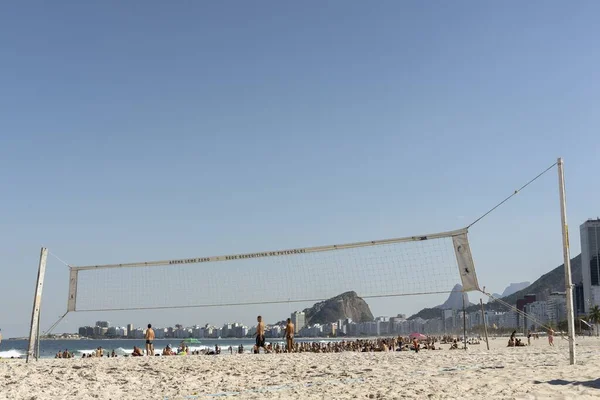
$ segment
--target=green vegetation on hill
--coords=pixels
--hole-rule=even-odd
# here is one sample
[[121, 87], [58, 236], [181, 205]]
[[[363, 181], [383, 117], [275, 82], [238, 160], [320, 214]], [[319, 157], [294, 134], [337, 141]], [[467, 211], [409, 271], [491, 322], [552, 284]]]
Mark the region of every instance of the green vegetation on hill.
[[[529, 286], [524, 289], [502, 299], [504, 301], [514, 305], [521, 298], [528, 294], [535, 294], [538, 299], [552, 292], [559, 291], [565, 291], [565, 284], [564, 263], [551, 271], [543, 275]], [[582, 275], [581, 254], [571, 259], [571, 274], [573, 283], [579, 283], [582, 279]]]
[[438, 318], [442, 318], [443, 314], [443, 310], [439, 308], [425, 308], [413, 315], [408, 318], [410, 320], [416, 319], [417, 318], [421, 318], [425, 320], [433, 319]]

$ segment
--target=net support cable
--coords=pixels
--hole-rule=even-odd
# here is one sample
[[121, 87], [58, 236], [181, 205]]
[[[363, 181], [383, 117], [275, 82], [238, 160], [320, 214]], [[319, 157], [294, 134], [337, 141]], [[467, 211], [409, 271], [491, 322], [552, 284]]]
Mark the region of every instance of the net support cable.
[[486, 217], [498, 208], [515, 196], [521, 191], [534, 182], [554, 167], [559, 163], [557, 161], [540, 173], [535, 177], [519, 188], [514, 191], [514, 192], [492, 208], [478, 218], [470, 224], [465, 228], [468, 229], [484, 218]]
[[44, 335], [49, 335], [64, 318], [65, 318], [69, 311], [67, 311], [52, 325], [51, 325], [49, 329], [44, 332]]

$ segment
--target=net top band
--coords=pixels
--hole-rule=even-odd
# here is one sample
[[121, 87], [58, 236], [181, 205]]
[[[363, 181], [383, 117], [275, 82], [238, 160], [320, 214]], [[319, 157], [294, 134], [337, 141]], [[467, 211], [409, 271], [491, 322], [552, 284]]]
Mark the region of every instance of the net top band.
[[320, 246], [272, 251], [267, 251], [251, 253], [245, 253], [226, 255], [207, 257], [201, 257], [141, 262], [114, 264], [97, 265], [79, 266], [69, 266], [72, 271], [77, 271], [98, 269], [140, 267], [161, 266], [189, 264], [203, 263], [225, 261], [282, 256], [323, 252], [356, 248], [382, 245], [406, 242], [411, 242], [454, 237], [464, 234], [468, 232], [468, 227], [457, 230], [432, 234], [380, 240], [358, 242], [352, 243]]

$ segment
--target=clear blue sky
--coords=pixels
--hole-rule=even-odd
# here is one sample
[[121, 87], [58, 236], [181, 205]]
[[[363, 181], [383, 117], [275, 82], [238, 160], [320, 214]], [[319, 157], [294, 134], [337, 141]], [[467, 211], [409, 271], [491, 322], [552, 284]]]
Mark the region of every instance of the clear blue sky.
[[[411, 235], [460, 228], [561, 156], [565, 158], [573, 256], [579, 253], [579, 223], [600, 213], [598, 175], [600, 81], [599, 2], [519, 1], [492, 2], [344, 1], [285, 2], [23, 1], [0, 4], [0, 281], [0, 325], [6, 337], [27, 333], [39, 251], [42, 244], [71, 264], [137, 261], [305, 246]], [[556, 175], [554, 171], [471, 230], [471, 242], [481, 284], [499, 293], [511, 282], [532, 280], [562, 263]], [[42, 326], [46, 329], [66, 308], [67, 268], [54, 260], [49, 264]], [[163, 315], [158, 322], [173, 323], [252, 321], [255, 310], [230, 308]], [[106, 317], [118, 324], [147, 322], [140, 314], [92, 315], [72, 315], [58, 332]], [[375, 314], [416, 311], [422, 304], [412, 300], [399, 306], [398, 299], [376, 304]], [[285, 318], [272, 311], [267, 320]]]

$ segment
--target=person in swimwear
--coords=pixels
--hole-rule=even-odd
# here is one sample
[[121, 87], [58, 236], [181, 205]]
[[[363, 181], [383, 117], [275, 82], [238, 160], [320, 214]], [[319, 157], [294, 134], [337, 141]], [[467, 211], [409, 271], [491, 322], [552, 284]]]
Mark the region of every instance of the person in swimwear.
[[154, 356], [154, 346], [153, 342], [155, 338], [155, 334], [152, 328], [151, 324], [148, 324], [147, 329], [145, 334], [146, 344], [146, 355], [149, 356]]
[[285, 330], [286, 343], [287, 347], [287, 353], [291, 353], [293, 349], [293, 340], [295, 328], [293, 322], [292, 324], [291, 318], [287, 318], [287, 324]]
[[263, 321], [262, 323], [262, 317], [259, 315], [257, 318], [257, 322], [258, 322], [255, 335], [256, 335], [256, 339], [255, 350], [256, 353], [259, 353], [261, 346], [267, 354], [269, 351], [265, 344], [265, 325]]
[[549, 328], [548, 333], [548, 341], [550, 346], [554, 346], [553, 342], [554, 330], [551, 328]]
[[132, 354], [133, 357], [142, 356], [143, 356], [142, 351], [141, 349], [136, 346], [134, 346]]

